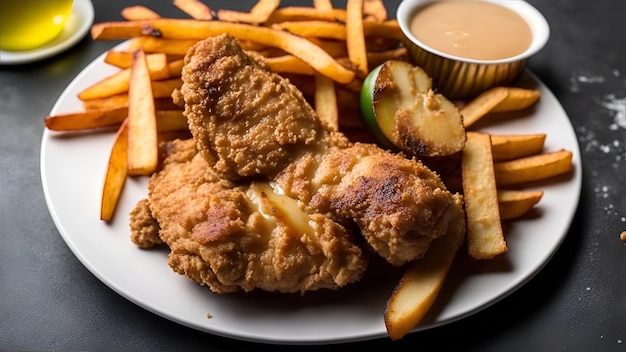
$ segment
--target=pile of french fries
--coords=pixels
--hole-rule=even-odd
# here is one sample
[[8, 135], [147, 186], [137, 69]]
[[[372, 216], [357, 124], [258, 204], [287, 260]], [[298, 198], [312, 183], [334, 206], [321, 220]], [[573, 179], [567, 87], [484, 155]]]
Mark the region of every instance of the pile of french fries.
[[[313, 7], [280, 7], [280, 0], [260, 0], [247, 12], [222, 9], [216, 11], [198, 0], [173, 0], [173, 5], [189, 15], [189, 19], [164, 18], [149, 8], [135, 5], [121, 10], [124, 21], [93, 24], [91, 35], [94, 40], [128, 39], [125, 49], [107, 51], [104, 62], [119, 68], [117, 72], [78, 93], [85, 110], [45, 117], [46, 128], [56, 131], [73, 131], [100, 128], [118, 128], [111, 150], [104, 182], [100, 218], [104, 221], [111, 221], [127, 178], [131, 176], [149, 176], [158, 169], [158, 142], [183, 136], [189, 138], [187, 122], [180, 107], [173, 103], [171, 94], [180, 87], [184, 55], [190, 46], [209, 36], [228, 33], [239, 39], [243, 48], [263, 55], [270, 69], [289, 78], [310, 100], [325, 126], [332, 130], [364, 131], [359, 110], [359, 93], [363, 80], [371, 69], [388, 60], [407, 60], [407, 51], [401, 44], [402, 35], [396, 21], [389, 18], [382, 0], [348, 0], [345, 9], [334, 8], [329, 0], [313, 0]], [[461, 244], [466, 242], [469, 255], [478, 260], [490, 259], [506, 253], [507, 247], [501, 222], [518, 218], [529, 212], [542, 199], [543, 191], [522, 189], [524, 185], [569, 173], [572, 168], [572, 152], [565, 150], [544, 152], [545, 134], [517, 135], [493, 135], [473, 129], [474, 124], [488, 114], [521, 111], [530, 107], [541, 97], [539, 91], [513, 87], [496, 87], [459, 106], [467, 132], [467, 139], [460, 166], [467, 221], [466, 238], [452, 238], [436, 242], [422, 259], [410, 264], [385, 306], [385, 323], [391, 339], [400, 339], [417, 325], [433, 304]]]

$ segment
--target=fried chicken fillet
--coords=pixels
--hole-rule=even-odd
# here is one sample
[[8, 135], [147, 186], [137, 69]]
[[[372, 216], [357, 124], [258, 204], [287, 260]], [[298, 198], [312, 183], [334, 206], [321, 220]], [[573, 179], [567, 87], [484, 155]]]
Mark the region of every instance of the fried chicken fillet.
[[[419, 161], [386, 151], [372, 144], [351, 143], [342, 133], [326, 131], [301, 92], [287, 80], [269, 71], [261, 59], [245, 53], [234, 38], [223, 34], [200, 42], [187, 52], [182, 76], [183, 86], [175, 99], [184, 104], [193, 140], [170, 143], [163, 169], [151, 178], [148, 201], [137, 207], [149, 206], [149, 211], [136, 210], [136, 224], [150, 223], [140, 215], [151, 214], [159, 225], [159, 238], [170, 247], [169, 264], [174, 270], [220, 293], [259, 288], [270, 291], [293, 292], [327, 288], [335, 289], [360, 279], [366, 267], [368, 253], [375, 252], [393, 265], [399, 266], [423, 256], [433, 239], [452, 233], [456, 234], [466, 231], [461, 195], [450, 193], [438, 176]], [[135, 238], [149, 244], [159, 241], [144, 234]]]

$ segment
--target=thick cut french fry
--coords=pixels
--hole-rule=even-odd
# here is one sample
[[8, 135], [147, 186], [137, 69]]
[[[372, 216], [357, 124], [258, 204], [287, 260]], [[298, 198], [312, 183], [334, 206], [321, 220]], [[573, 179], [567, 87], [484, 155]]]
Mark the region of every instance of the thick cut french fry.
[[508, 89], [504, 87], [494, 87], [484, 92], [472, 100], [465, 106], [461, 107], [460, 111], [463, 117], [465, 127], [467, 128], [474, 124], [481, 118], [490, 112], [496, 106], [506, 98], [508, 94]]
[[121, 16], [125, 19], [131, 21], [147, 20], [151, 19], [160, 18], [161, 16], [157, 13], [151, 9], [144, 6], [138, 5], [134, 5], [136, 6], [131, 6], [123, 8], [121, 12]]
[[573, 155], [571, 151], [565, 150], [560, 150], [553, 152], [545, 153], [507, 161], [503, 161], [494, 163], [494, 167], [496, 182], [499, 187], [538, 181], [570, 172], [572, 168], [572, 161]]
[[100, 219], [104, 221], [110, 221], [113, 217], [120, 196], [124, 187], [127, 175], [127, 146], [128, 142], [127, 127], [127, 120], [124, 120], [118, 130], [110, 153], [103, 186], [100, 211]]
[[467, 132], [467, 139], [462, 154], [462, 182], [467, 220], [467, 235], [468, 251], [471, 257], [478, 259], [490, 259], [507, 251], [507, 246], [503, 234], [499, 213], [494, 164], [492, 159], [490, 135], [486, 133], [476, 132]]
[[335, 82], [324, 76], [320, 75], [315, 75], [315, 95], [314, 99], [315, 103], [315, 110], [325, 128], [332, 131], [338, 131], [338, 112], [337, 97], [335, 87]]
[[128, 163], [128, 175], [150, 175], [156, 170], [158, 163], [158, 142], [155, 107], [151, 81], [144, 52], [138, 49], [134, 54], [134, 59], [131, 68], [131, 78], [128, 96], [128, 147], [127, 151]]
[[208, 6], [202, 2], [198, 0], [173, 0], [174, 7], [175, 6], [193, 18], [199, 20], [212, 20], [216, 18], [216, 12]]
[[45, 119], [45, 124], [48, 129], [58, 131], [74, 131], [114, 126], [120, 124], [127, 116], [129, 110], [125, 107], [115, 107], [117, 108], [105, 109], [97, 109], [74, 113], [63, 114], [48, 116]]
[[501, 220], [509, 220], [517, 218], [527, 213], [539, 202], [542, 197], [544, 192], [540, 190], [497, 190], [500, 215]]
[[511, 134], [503, 135], [493, 134], [491, 135], [492, 147], [492, 152], [494, 161], [500, 161], [509, 160], [532, 155], [540, 153], [543, 150], [546, 137], [546, 133], [538, 133], [536, 134]]
[[[124, 93], [128, 91], [130, 76], [130, 69], [125, 69], [109, 76], [90, 86], [78, 93], [78, 98], [82, 100], [86, 100], [106, 97]], [[152, 54], [146, 55], [146, 59], [150, 76], [152, 80], [159, 80], [169, 78], [169, 69], [166, 55], [161, 53], [157, 54]]]
[[409, 264], [407, 269], [395, 288], [386, 305], [384, 313], [384, 318], [387, 331], [392, 340], [398, 340], [411, 331], [421, 320], [431, 308], [437, 297], [464, 238], [464, 232], [448, 233], [443, 237], [435, 239], [423, 258]]
[[348, 57], [357, 69], [357, 76], [363, 79], [369, 72], [368, 68], [367, 51], [365, 41], [365, 37], [363, 25], [363, 0], [348, 0], [346, 4], [346, 42], [348, 53]]
[[539, 90], [532, 89], [528, 89], [513, 87], [507, 87], [508, 93], [506, 98], [495, 106], [490, 112], [494, 113], [505, 112], [517, 111], [525, 109], [535, 104], [539, 99], [541, 94]]

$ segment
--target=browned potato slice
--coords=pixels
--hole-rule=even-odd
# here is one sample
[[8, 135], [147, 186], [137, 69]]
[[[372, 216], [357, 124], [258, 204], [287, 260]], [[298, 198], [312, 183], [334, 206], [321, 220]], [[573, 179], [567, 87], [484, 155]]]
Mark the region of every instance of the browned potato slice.
[[448, 233], [444, 237], [434, 240], [424, 257], [411, 263], [394, 290], [386, 305], [384, 315], [386, 328], [391, 339], [396, 340], [401, 338], [413, 329], [430, 309], [437, 297], [458, 250], [464, 239], [463, 232], [457, 233]]

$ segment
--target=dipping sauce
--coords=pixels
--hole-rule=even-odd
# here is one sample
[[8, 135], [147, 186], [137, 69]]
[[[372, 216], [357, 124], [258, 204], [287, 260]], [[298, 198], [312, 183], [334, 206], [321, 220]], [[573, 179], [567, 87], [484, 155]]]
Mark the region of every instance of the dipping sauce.
[[504, 59], [521, 54], [529, 48], [532, 38], [532, 32], [527, 22], [519, 15], [511, 10], [493, 3], [467, 0], [449, 0], [447, 1], [438, 1], [427, 5], [416, 12], [410, 23], [410, 30], [421, 42], [436, 50], [462, 58], [480, 60], [495, 60]]

